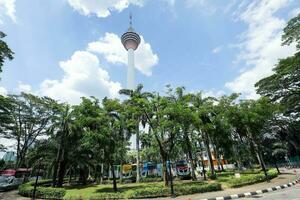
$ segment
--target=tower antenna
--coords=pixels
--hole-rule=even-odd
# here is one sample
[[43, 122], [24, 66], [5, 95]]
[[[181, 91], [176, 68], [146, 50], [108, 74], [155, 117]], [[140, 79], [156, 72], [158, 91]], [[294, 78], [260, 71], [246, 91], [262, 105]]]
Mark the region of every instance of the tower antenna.
[[130, 11], [129, 18], [129, 24], [131, 28], [132, 26], [132, 13]]

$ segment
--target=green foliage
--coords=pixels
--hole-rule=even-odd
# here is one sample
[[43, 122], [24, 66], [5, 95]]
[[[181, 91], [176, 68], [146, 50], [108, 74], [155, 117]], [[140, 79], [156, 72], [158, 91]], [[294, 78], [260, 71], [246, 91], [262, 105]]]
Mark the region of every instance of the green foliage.
[[288, 24], [287, 25], [284, 29], [283, 31], [284, 33], [282, 37], [283, 43], [283, 45], [289, 45], [294, 42], [295, 42], [298, 49], [299, 51], [300, 49], [300, 12], [297, 16], [289, 20]]
[[3, 38], [7, 35], [6, 34], [0, 31], [0, 72], [2, 72], [2, 67], [4, 63], [5, 59], [7, 59], [11, 60], [15, 57], [13, 57], [14, 53], [2, 39]]
[[[39, 182], [39, 186], [36, 189], [36, 198], [49, 199], [53, 199], [58, 200], [63, 199], [64, 196], [66, 192], [67, 191], [63, 188], [44, 187], [43, 186], [43, 182]], [[26, 197], [32, 197], [34, 188], [34, 182], [28, 182], [30, 183], [26, 183], [19, 186], [19, 194]]]
[[[254, 183], [262, 182], [266, 181], [266, 178], [263, 172], [257, 173], [257, 171], [256, 171], [253, 173], [249, 172], [243, 173], [241, 173], [241, 177], [236, 179], [234, 175], [230, 176], [221, 176], [218, 180], [219, 182], [224, 183], [228, 186], [234, 188], [241, 187], [247, 185], [256, 184]], [[269, 180], [278, 176], [276, 169], [272, 169], [270, 170], [269, 170], [268, 174]]]
[[158, 182], [162, 181], [162, 178], [160, 177], [146, 177], [144, 178], [145, 177], [141, 178], [140, 182], [146, 183], [151, 182]]
[[[170, 196], [170, 190], [168, 187], [164, 187], [161, 182], [157, 183], [144, 183], [136, 184], [120, 185], [118, 192], [114, 193], [110, 189], [105, 186], [101, 186], [86, 188], [84, 188], [80, 191], [79, 187], [75, 190], [67, 190], [67, 195], [63, 198], [66, 200], [73, 200], [88, 199], [92, 200], [115, 199], [127, 199], [146, 198], [161, 197], [165, 197]], [[174, 184], [175, 195], [186, 195], [190, 194], [208, 192], [221, 190], [221, 186], [219, 183], [215, 183], [193, 182], [179, 182]], [[77, 192], [79, 188], [79, 192]]]

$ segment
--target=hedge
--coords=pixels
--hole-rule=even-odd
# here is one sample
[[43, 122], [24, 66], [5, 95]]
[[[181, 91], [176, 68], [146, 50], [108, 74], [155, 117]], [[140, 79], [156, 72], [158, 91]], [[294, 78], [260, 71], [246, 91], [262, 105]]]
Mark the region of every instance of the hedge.
[[[170, 196], [170, 187], [164, 187], [162, 183], [152, 183], [146, 184], [145, 182], [144, 184], [140, 184], [141, 188], [138, 185], [126, 188], [119, 188], [119, 192], [116, 193], [112, 192], [99, 192], [98, 188], [92, 191], [89, 191], [90, 194], [85, 193], [83, 196], [79, 194], [75, 195], [67, 191], [67, 195], [63, 198], [66, 200], [83, 200], [81, 199], [90, 200], [101, 200], [124, 199], [136, 199], [149, 198], [162, 197], [166, 197]], [[217, 183], [213, 183], [195, 182], [181, 182], [174, 185], [174, 189], [175, 195], [186, 195], [190, 194], [208, 192], [221, 190], [221, 184]]]
[[[238, 188], [236, 187], [241, 187], [247, 185], [253, 184], [266, 181], [266, 177], [265, 176], [262, 172], [258, 174], [244, 174], [240, 177], [242, 178], [235, 178], [233, 177], [226, 181], [228, 183], [229, 187]], [[278, 174], [276, 170], [274, 169], [268, 171], [268, 178], [271, 179], [272, 179], [278, 176]]]
[[[63, 199], [64, 195], [65, 195], [66, 191], [64, 188], [60, 188], [44, 187], [41, 185], [46, 184], [50, 181], [42, 181], [40, 182], [39, 182], [37, 187], [36, 190], [36, 198], [47, 199], [51, 199], [58, 200]], [[35, 182], [33, 181], [34, 182], [30, 182], [20, 185], [19, 188], [19, 194], [22, 196], [28, 197], [32, 197], [33, 193], [34, 187]]]

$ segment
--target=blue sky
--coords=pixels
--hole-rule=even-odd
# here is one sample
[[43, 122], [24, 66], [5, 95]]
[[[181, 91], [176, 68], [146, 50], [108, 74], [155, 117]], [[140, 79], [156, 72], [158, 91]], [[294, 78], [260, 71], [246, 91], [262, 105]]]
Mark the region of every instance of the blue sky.
[[29, 92], [39, 95], [47, 95], [51, 97], [72, 103], [78, 103], [80, 96], [118, 97], [118, 90], [126, 85], [126, 53], [121, 44], [119, 38], [128, 27], [128, 18], [129, 12], [133, 13], [133, 26], [143, 39], [136, 55], [137, 75], [137, 82], [144, 84], [146, 90], [154, 91], [163, 91], [165, 85], [170, 84], [174, 86], [185, 86], [188, 91], [202, 91], [207, 95], [219, 96], [233, 92], [241, 92], [244, 98], [257, 98], [253, 84], [258, 80], [271, 74], [271, 69], [278, 59], [291, 55], [295, 52], [295, 46], [281, 47], [280, 42], [281, 31], [288, 19], [300, 12], [300, 1], [294, 0], [187, 0], [53, 0], [49, 1], [33, 0], [0, 0], [0, 30], [8, 35], [5, 39], [15, 54], [15, 59], [10, 62], [6, 62], [1, 75], [0, 90], [1, 94], [16, 93], [22, 91]]

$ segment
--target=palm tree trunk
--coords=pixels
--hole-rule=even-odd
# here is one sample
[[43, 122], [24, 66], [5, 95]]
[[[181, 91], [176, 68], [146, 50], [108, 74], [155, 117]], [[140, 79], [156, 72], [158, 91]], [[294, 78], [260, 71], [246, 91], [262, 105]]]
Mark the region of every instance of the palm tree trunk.
[[204, 132], [204, 136], [205, 136], [204, 142], [206, 147], [208, 158], [210, 165], [211, 174], [214, 175], [215, 173], [213, 161], [210, 149], [209, 142], [209, 138], [208, 133]]
[[114, 166], [112, 162], [110, 160], [110, 166], [113, 179], [113, 188], [114, 192], [117, 192], [117, 185], [115, 173]]
[[191, 170], [192, 180], [194, 180], [195, 182], [196, 178], [195, 171], [195, 166], [192, 153], [192, 149], [190, 139], [189, 139], [187, 131], [186, 130], [184, 134], [185, 140], [185, 142], [187, 146], [187, 151], [191, 165]]

